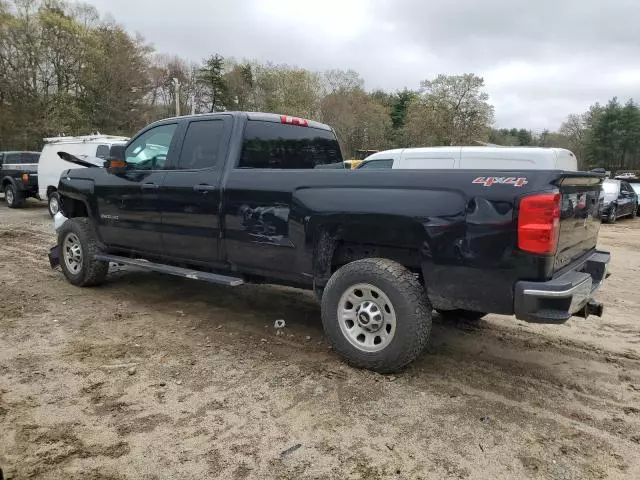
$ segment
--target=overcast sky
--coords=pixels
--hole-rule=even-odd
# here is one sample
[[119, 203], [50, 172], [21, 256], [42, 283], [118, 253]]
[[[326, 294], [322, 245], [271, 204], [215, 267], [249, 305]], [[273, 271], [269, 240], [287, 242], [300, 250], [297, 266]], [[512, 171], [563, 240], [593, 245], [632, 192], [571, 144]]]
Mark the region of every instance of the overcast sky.
[[139, 33], [159, 51], [198, 61], [212, 53], [235, 57], [290, 64], [317, 71], [354, 68], [365, 80], [367, 89], [382, 88], [388, 90], [418, 87], [421, 80], [443, 73], [452, 74], [471, 72], [484, 76], [487, 91], [496, 110], [496, 126], [556, 129], [569, 113], [580, 113], [596, 101], [604, 102], [616, 94], [622, 101], [631, 97], [640, 100], [640, 0], [377, 0], [175, 0], [88, 0], [103, 14], [109, 13], [130, 31]]

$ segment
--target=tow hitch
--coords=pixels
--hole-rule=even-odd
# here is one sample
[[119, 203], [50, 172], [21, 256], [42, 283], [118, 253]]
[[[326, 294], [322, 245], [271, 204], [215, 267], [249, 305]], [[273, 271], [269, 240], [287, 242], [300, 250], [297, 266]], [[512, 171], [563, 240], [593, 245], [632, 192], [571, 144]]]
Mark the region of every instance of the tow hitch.
[[601, 317], [603, 313], [603, 303], [599, 302], [592, 299], [587, 302], [587, 303], [583, 308], [573, 315], [587, 319], [590, 315], [594, 315], [598, 317]]

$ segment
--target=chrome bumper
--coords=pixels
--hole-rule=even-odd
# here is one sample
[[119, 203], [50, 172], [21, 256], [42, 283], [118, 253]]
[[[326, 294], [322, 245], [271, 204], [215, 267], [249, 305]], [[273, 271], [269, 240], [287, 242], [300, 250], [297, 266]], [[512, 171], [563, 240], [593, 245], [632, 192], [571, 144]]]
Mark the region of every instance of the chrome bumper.
[[[575, 264], [573, 269], [547, 282], [531, 282], [525, 281], [517, 282], [515, 287], [514, 310], [517, 318], [531, 322], [546, 323], [562, 323], [574, 315], [589, 316], [590, 309], [584, 309], [589, 303], [594, 294], [602, 285], [609, 274], [610, 253], [601, 251], [597, 251]], [[597, 311], [601, 312], [601, 308], [597, 309], [591, 308], [591, 312]]]

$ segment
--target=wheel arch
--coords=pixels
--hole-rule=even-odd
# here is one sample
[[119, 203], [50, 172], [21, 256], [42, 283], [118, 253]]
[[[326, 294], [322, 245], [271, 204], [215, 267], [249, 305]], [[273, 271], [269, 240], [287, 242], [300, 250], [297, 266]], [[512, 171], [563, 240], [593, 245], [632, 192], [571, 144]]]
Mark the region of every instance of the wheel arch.
[[314, 284], [316, 291], [322, 290], [333, 273], [341, 267], [354, 261], [366, 258], [383, 258], [397, 262], [420, 276], [423, 256], [429, 251], [430, 240], [423, 225], [411, 218], [399, 216], [383, 216], [342, 216], [332, 221], [326, 218], [314, 228], [313, 265]]
[[10, 184], [16, 187], [16, 182], [14, 178], [10, 176], [6, 176], [2, 178], [2, 183], [1, 183], [3, 191], [6, 187], [6, 186]]

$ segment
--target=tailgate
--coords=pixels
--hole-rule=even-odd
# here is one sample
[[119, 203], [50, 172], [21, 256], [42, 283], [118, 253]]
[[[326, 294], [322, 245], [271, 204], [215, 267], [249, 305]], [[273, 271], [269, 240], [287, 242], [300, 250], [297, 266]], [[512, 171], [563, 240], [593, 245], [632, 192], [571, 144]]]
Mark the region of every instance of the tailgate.
[[558, 246], [554, 262], [554, 271], [559, 270], [595, 247], [600, 226], [599, 209], [599, 198], [602, 179], [591, 174], [563, 174], [557, 183], [561, 194], [561, 205], [560, 228]]

